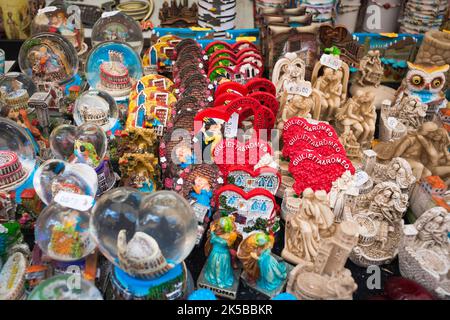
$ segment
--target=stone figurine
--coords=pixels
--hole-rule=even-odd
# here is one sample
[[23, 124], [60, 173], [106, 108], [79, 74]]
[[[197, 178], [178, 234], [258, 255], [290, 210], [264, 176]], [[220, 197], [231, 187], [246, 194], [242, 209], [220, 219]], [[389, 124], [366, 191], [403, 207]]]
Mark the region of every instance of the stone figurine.
[[358, 78], [358, 83], [362, 86], [368, 85], [376, 87], [380, 85], [384, 72], [380, 57], [380, 52], [377, 50], [372, 50], [367, 53], [367, 55], [362, 58], [359, 65]]

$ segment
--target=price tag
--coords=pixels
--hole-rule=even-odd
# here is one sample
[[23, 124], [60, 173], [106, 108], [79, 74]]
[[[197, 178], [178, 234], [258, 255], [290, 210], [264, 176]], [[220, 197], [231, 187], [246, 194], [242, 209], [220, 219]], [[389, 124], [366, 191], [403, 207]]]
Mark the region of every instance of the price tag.
[[255, 37], [249, 36], [245, 37], [245, 36], [243, 37], [237, 37], [236, 40], [237, 42], [241, 41], [256, 42], [257, 40], [257, 38]]
[[364, 171], [359, 171], [355, 173], [355, 179], [354, 177], [355, 184], [357, 187], [361, 187], [362, 186], [368, 181], [369, 181], [369, 177], [367, 173]]
[[229, 120], [225, 125], [224, 133], [226, 138], [233, 138], [237, 136], [238, 124], [239, 118], [239, 114], [235, 112], [231, 115], [231, 116]]
[[308, 81], [304, 81], [298, 84], [296, 83], [290, 83], [286, 85], [287, 94], [300, 95], [304, 97], [309, 97], [312, 93], [312, 87], [310, 82]]
[[62, 206], [70, 208], [75, 210], [82, 211], [87, 211], [93, 206], [94, 202], [94, 197], [86, 195], [81, 195], [65, 191], [61, 191], [55, 196], [54, 201]]
[[338, 57], [333, 55], [327, 54], [323, 54], [321, 57], [320, 61], [323, 66], [329, 67], [335, 70], [341, 69], [343, 61]]
[[115, 15], [121, 11], [108, 11], [110, 12], [106, 12], [102, 13], [102, 17], [101, 15], [102, 18], [107, 18]]
[[38, 14], [48, 13], [49, 12], [53, 12], [57, 10], [57, 7], [55, 6], [49, 6], [38, 10]]
[[161, 157], [160, 160], [161, 164], [162, 163], [168, 162], [167, 161], [166, 157]]
[[392, 117], [390, 117], [387, 119], [388, 125], [389, 127], [394, 129], [395, 128], [397, 127], [399, 122], [396, 118]]

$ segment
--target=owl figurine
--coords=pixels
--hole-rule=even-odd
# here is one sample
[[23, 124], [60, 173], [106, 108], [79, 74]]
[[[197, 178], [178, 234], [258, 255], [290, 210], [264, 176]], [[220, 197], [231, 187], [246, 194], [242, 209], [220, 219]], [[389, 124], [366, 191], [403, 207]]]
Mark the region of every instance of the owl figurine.
[[446, 79], [445, 74], [449, 69], [449, 65], [436, 66], [432, 65], [422, 65], [409, 62], [408, 63], [409, 70], [404, 80], [397, 93], [396, 104], [399, 104], [405, 96], [412, 96], [422, 103], [428, 106], [427, 116], [431, 116], [439, 111], [439, 109], [446, 107], [447, 101], [443, 91]]

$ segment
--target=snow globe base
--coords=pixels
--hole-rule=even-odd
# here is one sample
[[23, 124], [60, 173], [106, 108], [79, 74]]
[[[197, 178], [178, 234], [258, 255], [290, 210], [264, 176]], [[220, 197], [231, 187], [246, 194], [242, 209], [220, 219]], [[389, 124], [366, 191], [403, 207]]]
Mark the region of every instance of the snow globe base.
[[[274, 297], [283, 292], [284, 292], [287, 282], [287, 276], [286, 278], [277, 288], [271, 291], [269, 291], [259, 286], [256, 281], [253, 281], [249, 279], [246, 272], [243, 272], [240, 277], [242, 280], [245, 286], [246, 286], [252, 290], [257, 292], [261, 294], [270, 299]], [[289, 274], [294, 267], [290, 264], [286, 262], [280, 257], [276, 255], [272, 254], [275, 259], [279, 262], [284, 264], [286, 268], [286, 274], [289, 275]]]
[[187, 296], [187, 270], [185, 264], [183, 263], [177, 265], [165, 274], [157, 278], [149, 280], [138, 279], [129, 275], [117, 267], [114, 267], [112, 277], [112, 283], [114, 294], [116, 299], [129, 300], [173, 300], [182, 299]]
[[203, 289], [209, 289], [214, 292], [215, 295], [221, 297], [234, 300], [237, 298], [237, 294], [239, 285], [239, 278], [242, 270], [241, 268], [233, 269], [233, 276], [234, 280], [232, 286], [227, 288], [221, 288], [210, 283], [206, 280], [205, 276], [206, 268], [207, 264], [205, 264], [203, 268], [197, 281], [197, 287]]

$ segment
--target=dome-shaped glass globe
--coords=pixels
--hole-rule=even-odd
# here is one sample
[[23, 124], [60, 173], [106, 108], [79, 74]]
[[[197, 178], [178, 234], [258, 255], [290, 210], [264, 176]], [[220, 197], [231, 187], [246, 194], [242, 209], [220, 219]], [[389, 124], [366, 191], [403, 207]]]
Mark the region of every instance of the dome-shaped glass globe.
[[31, 78], [26, 75], [26, 74], [18, 72], [10, 72], [0, 77], [0, 115], [7, 116], [10, 110], [17, 111], [23, 109], [25, 110], [28, 109], [28, 101], [31, 96], [36, 92], [36, 87]]
[[150, 194], [142, 193], [134, 189], [126, 188], [118, 188], [106, 193], [97, 201], [92, 213], [90, 222], [91, 232], [98, 245], [100, 250], [108, 260], [129, 274], [142, 278], [150, 278], [154, 270], [144, 270], [153, 264], [153, 260], [147, 260], [153, 257], [160, 263], [164, 263], [166, 271], [175, 265], [181, 263], [190, 253], [195, 245], [197, 234], [197, 223], [193, 210], [187, 201], [175, 192], [169, 191], [160, 191]]
[[96, 245], [91, 236], [89, 228], [89, 212], [85, 211], [80, 211], [62, 206], [55, 202], [53, 202], [41, 212], [35, 224], [35, 240], [44, 253], [54, 260], [61, 261], [77, 261], [82, 259], [94, 251]]

